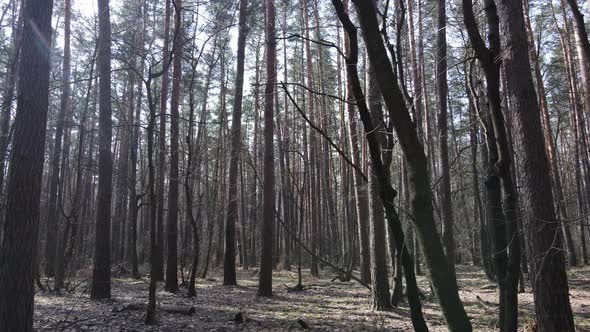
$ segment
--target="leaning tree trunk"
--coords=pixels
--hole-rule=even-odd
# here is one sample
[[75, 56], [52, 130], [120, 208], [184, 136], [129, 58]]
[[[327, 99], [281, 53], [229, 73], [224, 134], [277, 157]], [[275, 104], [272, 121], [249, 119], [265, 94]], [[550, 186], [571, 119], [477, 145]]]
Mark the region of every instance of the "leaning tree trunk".
[[507, 1], [496, 0], [500, 22], [500, 30], [505, 51], [503, 55], [503, 62], [507, 72], [511, 73], [507, 78], [507, 89], [515, 113], [514, 122], [517, 144], [522, 154], [519, 160], [522, 178], [523, 215], [524, 227], [530, 250], [530, 261], [533, 289], [537, 322], [539, 331], [575, 331], [569, 296], [569, 290], [563, 253], [555, 243], [559, 242], [558, 231], [559, 225], [554, 223], [555, 213], [547, 155], [543, 144], [544, 140], [539, 115], [539, 110], [531, 73], [528, 46], [525, 27], [521, 0]]
[[[350, 19], [345, 5], [340, 0], [333, 0], [332, 2], [336, 10], [337, 14], [347, 33], [350, 43], [350, 48], [346, 54], [347, 75], [354, 94], [354, 99], [366, 133], [372, 168], [373, 166], [379, 185], [379, 195], [384, 206], [388, 224], [396, 240], [397, 250], [402, 253], [402, 260], [407, 283], [407, 296], [410, 308], [412, 323], [416, 331], [427, 331], [428, 329], [424, 320], [412, 259], [406, 247], [401, 222], [394, 205], [394, 200], [397, 193], [391, 185], [388, 173], [383, 165], [378, 139], [369, 110], [365, 102], [365, 98], [357, 72], [358, 50], [357, 29]], [[368, 13], [376, 22], [376, 12]], [[371, 66], [371, 70], [375, 70], [375, 66]]]
[[559, 167], [557, 157], [556, 146], [550, 121], [549, 108], [538, 55], [535, 46], [534, 33], [530, 21], [528, 0], [524, 0], [524, 7], [525, 25], [529, 44], [531, 45], [530, 50], [530, 57], [533, 67], [536, 89], [539, 99], [539, 106], [541, 113], [541, 122], [546, 145], [547, 156], [549, 161], [555, 203], [560, 221], [561, 230], [564, 247], [567, 253], [568, 263], [571, 267], [577, 265], [577, 259], [571, 231], [567, 221], [568, 219], [566, 204], [563, 192]]
[[409, 188], [411, 193], [412, 209], [415, 219], [414, 224], [416, 228], [428, 266], [433, 288], [436, 294], [448, 327], [452, 331], [471, 331], [471, 325], [458, 294], [458, 287], [442, 247], [441, 241], [436, 229], [432, 205], [432, 200], [426, 159], [423, 148], [418, 139], [416, 130], [404, 101], [380, 34], [379, 26], [376, 17], [376, 8], [371, 1], [352, 0], [356, 7], [371, 68], [375, 72], [378, 84], [384, 99], [387, 110], [392, 118], [399, 141], [408, 165]]

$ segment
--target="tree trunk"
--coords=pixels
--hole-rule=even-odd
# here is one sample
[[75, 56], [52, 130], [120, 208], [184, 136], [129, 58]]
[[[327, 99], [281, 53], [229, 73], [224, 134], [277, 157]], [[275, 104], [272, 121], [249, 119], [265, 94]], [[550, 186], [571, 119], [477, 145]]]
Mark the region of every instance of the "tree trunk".
[[[156, 243], [155, 253], [156, 257], [155, 265], [156, 263], [155, 278], [159, 281], [164, 281], [164, 203], [165, 184], [166, 134], [167, 105], [169, 88], [169, 66], [163, 71], [162, 78], [160, 100], [159, 126], [158, 139], [158, 159], [157, 188], [156, 192], [157, 198], [157, 210]], [[169, 50], [171, 6], [170, 0], [166, 0], [165, 7], [164, 32], [163, 61], [170, 61], [172, 56]]]
[[[375, 169], [375, 166], [371, 164], [369, 168], [368, 184], [369, 192], [369, 237], [370, 247], [371, 281], [372, 305], [374, 310], [382, 311], [391, 310], [392, 306], [390, 296], [387, 263], [385, 235], [386, 235], [385, 222], [383, 206], [379, 193], [380, 186]], [[369, 110], [378, 139], [383, 143], [383, 133], [387, 129], [381, 126], [383, 120], [381, 106], [381, 96], [379, 93], [374, 73], [369, 69], [367, 95], [369, 106]]]
[[176, 0], [175, 9], [176, 23], [174, 37], [173, 79], [172, 86], [172, 96], [170, 110], [171, 115], [170, 118], [170, 167], [169, 180], [168, 203], [167, 236], [167, 252], [165, 289], [170, 292], [175, 293], [178, 289], [177, 269], [178, 261], [177, 253], [178, 229], [179, 171], [178, 167], [179, 165], [179, 116], [180, 86], [182, 74], [182, 45], [180, 41], [182, 37], [182, 0]]
[[263, 179], [264, 183], [263, 194], [263, 211], [261, 233], [262, 240], [261, 251], [261, 260], [258, 295], [267, 297], [272, 295], [272, 276], [273, 254], [274, 226], [274, 152], [273, 144], [274, 110], [274, 98], [276, 78], [276, 69], [275, 64], [276, 52], [275, 29], [275, 7], [274, 0], [266, 0], [266, 22], [265, 26], [266, 48], [266, 77], [264, 117], [264, 164]]
[[375, 72], [378, 84], [385, 102], [386, 107], [393, 121], [398, 138], [408, 164], [409, 187], [412, 201], [412, 211], [415, 217], [414, 221], [427, 262], [432, 283], [448, 327], [452, 331], [471, 331], [471, 324], [466, 314], [458, 294], [458, 288], [450, 266], [444, 254], [443, 248], [435, 226], [432, 206], [430, 186], [426, 159], [423, 148], [418, 139], [416, 131], [404, 101], [380, 34], [376, 16], [376, 7], [369, 1], [353, 0], [357, 10], [371, 68]]
[[532, 280], [537, 324], [540, 331], [575, 331], [570, 302], [563, 253], [555, 243], [560, 241], [557, 235], [559, 225], [548, 221], [555, 221], [555, 214], [548, 161], [544, 145], [544, 140], [539, 115], [539, 110], [531, 73], [528, 46], [526, 34], [521, 0], [507, 1], [496, 0], [500, 21], [500, 30], [505, 51], [503, 57], [505, 69], [512, 74], [507, 76], [507, 89], [515, 114], [514, 121], [517, 145], [521, 153], [520, 163], [522, 178], [523, 206], [524, 210], [523, 217], [525, 233], [529, 242], [531, 274], [536, 277]]
[[440, 201], [442, 212], [442, 238], [444, 250], [448, 261], [452, 276], [455, 277], [455, 248], [453, 232], [453, 213], [451, 196], [450, 169], [448, 157], [448, 120], [447, 103], [448, 93], [447, 70], [446, 14], [446, 1], [437, 1], [437, 17], [436, 60], [436, 76], [438, 112], [439, 154], [439, 165], [441, 173]]
[[[21, 331], [28, 332], [33, 330], [34, 288], [33, 284], [35, 265], [37, 254], [38, 232], [47, 117], [49, 88], [51, 29], [52, 1], [28, 0], [23, 2], [23, 20], [30, 23], [24, 25], [21, 53], [21, 62], [18, 75], [18, 90], [16, 118], [14, 124], [14, 136], [10, 170], [8, 176], [8, 182], [4, 231], [12, 236], [4, 238], [0, 251], [0, 331]], [[44, 47], [40, 47], [39, 39], [45, 41]]]
[[246, 22], [247, 16], [247, 0], [240, 0], [239, 17], [239, 24], [237, 59], [236, 80], [232, 118], [231, 141], [231, 150], [228, 183], [229, 181], [227, 216], [225, 231], [224, 285], [236, 285], [236, 266], [235, 268], [236, 244], [235, 227], [238, 220], [238, 206], [237, 187], [239, 159], [241, 151], [241, 129], [242, 101], [244, 78], [244, 71], [245, 53], [247, 30]]
[[99, 78], [99, 135], [98, 178], [95, 251], [91, 292], [91, 298], [96, 299], [111, 298], [111, 275], [110, 228], [112, 185], [112, 170], [111, 141], [112, 137], [111, 102], [111, 30], [109, 0], [98, 0], [99, 20], [99, 42], [97, 63]]
[[[408, 287], [407, 294], [413, 327], [417, 331], [428, 331], [422, 312], [418, 289], [414, 273], [413, 263], [406, 246], [400, 219], [395, 209], [394, 200], [397, 194], [391, 185], [388, 174], [382, 163], [379, 142], [368, 107], [364, 101], [365, 99], [357, 72], [358, 52], [357, 30], [348, 15], [346, 7], [341, 1], [333, 0], [332, 2], [336, 10], [337, 14], [347, 33], [350, 41], [350, 48], [346, 54], [347, 75], [354, 94], [354, 100], [359, 112], [366, 134], [371, 162], [377, 176], [381, 201], [384, 205], [389, 227], [396, 238], [397, 250], [401, 252], [403, 265]], [[373, 11], [364, 13], [375, 20], [373, 28], [377, 28], [376, 23], [376, 13], [373, 6]], [[376, 71], [376, 66], [371, 66], [371, 70]], [[385, 51], [383, 46], [383, 55]]]
[[[64, 282], [63, 258], [61, 249], [57, 246], [57, 242], [59, 226], [59, 217], [57, 213], [57, 203], [58, 188], [60, 180], [60, 160], [62, 141], [62, 136], [66, 120], [70, 111], [70, 71], [71, 49], [70, 37], [71, 33], [71, 0], [64, 0], [64, 48], [62, 72], [62, 85], [61, 107], [58, 115], [53, 154], [52, 172], [51, 181], [47, 225], [46, 260], [46, 264], [45, 269], [48, 276], [55, 274], [55, 290], [58, 291], [64, 287], [63, 280]], [[60, 246], [67, 242], [66, 238], [60, 238]], [[68, 146], [64, 144], [64, 151]]]
[[53, 147], [53, 154], [51, 164], [51, 178], [50, 182], [47, 221], [47, 234], [45, 254], [45, 274], [48, 276], [54, 276], [56, 263], [57, 245], [57, 241], [60, 217], [58, 213], [58, 188], [60, 185], [60, 163], [62, 148], [62, 143], [65, 121], [70, 105], [70, 57], [71, 53], [70, 40], [71, 31], [70, 27], [71, 15], [71, 5], [69, 0], [64, 0], [64, 48], [62, 72], [62, 85], [61, 106], [57, 116], [56, 122], [55, 137]]
[[[360, 256], [360, 263], [361, 281], [368, 284], [371, 280], [370, 269], [370, 256], [368, 230], [368, 202], [366, 192], [366, 186], [359, 171], [355, 169], [353, 172], [355, 208], [356, 212], [356, 217], [358, 229], [358, 236]], [[348, 117], [348, 136], [352, 162], [356, 165], [360, 165], [361, 163], [355, 113], [352, 103], [354, 99], [354, 94], [351, 83], [347, 78], [346, 85], [346, 97], [348, 101], [345, 106]], [[346, 34], [344, 44], [345, 53], [350, 53], [350, 40]], [[344, 8], [348, 13], [348, 0], [344, 0]]]

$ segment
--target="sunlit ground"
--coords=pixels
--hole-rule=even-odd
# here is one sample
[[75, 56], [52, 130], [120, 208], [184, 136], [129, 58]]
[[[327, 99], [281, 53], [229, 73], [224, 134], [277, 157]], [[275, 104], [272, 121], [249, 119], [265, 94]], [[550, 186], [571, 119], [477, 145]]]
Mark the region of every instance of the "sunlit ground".
[[[159, 289], [158, 300], [160, 304], [186, 305], [195, 307], [197, 313], [189, 316], [159, 312], [159, 325], [148, 327], [143, 324], [144, 311], [121, 310], [130, 303], [147, 303], [147, 278], [137, 280], [126, 278], [118, 278], [113, 280], [113, 297], [112, 301], [98, 302], [88, 300], [88, 282], [83, 282], [74, 292], [59, 296], [49, 293], [38, 293], [35, 302], [35, 326], [36, 330], [99, 331], [224, 331], [230, 330], [249, 331], [282, 331], [303, 330], [297, 320], [302, 320], [314, 331], [412, 331], [407, 303], [391, 312], [374, 312], [370, 310], [368, 290], [354, 282], [344, 283], [339, 281], [331, 282], [334, 275], [327, 268], [320, 279], [310, 278], [308, 270], [304, 271], [306, 289], [302, 292], [289, 292], [288, 288], [297, 284], [296, 273], [285, 271], [274, 273], [274, 298], [257, 298], [257, 270], [238, 270], [239, 287], [225, 287], [221, 285], [222, 280], [220, 271], [213, 271], [210, 279], [197, 281], [197, 296], [191, 299], [187, 298], [185, 287], [177, 295], [164, 292], [161, 284]], [[495, 286], [487, 281], [482, 271], [471, 266], [459, 266], [457, 270], [461, 297], [474, 326], [474, 331], [496, 331], [497, 293]], [[578, 331], [590, 331], [590, 267], [570, 269], [570, 293]], [[436, 303], [428, 299], [423, 303], [425, 316], [431, 331], [446, 331], [443, 319]], [[520, 323], [524, 332], [532, 324], [533, 306], [532, 294], [527, 286], [527, 293], [519, 294]], [[418, 277], [421, 288], [428, 298], [430, 293], [425, 277]], [[244, 319], [243, 323], [238, 324], [232, 320], [241, 312]], [[71, 284], [77, 284], [85, 279], [75, 279]]]

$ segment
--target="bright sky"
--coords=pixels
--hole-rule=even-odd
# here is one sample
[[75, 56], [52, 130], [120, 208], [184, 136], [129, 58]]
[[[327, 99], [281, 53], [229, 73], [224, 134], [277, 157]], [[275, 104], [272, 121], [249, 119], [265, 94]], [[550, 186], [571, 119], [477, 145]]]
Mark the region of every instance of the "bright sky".
[[84, 15], [89, 17], [94, 15], [95, 12], [96, 14], [97, 8], [97, 1], [95, 0], [74, 0], [73, 5], [73, 7], [80, 10]]

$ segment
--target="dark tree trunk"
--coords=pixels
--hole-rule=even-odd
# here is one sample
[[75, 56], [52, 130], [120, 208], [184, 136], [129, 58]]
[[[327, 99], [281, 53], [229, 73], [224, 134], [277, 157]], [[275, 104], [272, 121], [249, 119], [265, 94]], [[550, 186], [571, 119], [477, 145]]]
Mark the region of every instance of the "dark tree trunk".
[[99, 42], [97, 63], [99, 78], [99, 136], [98, 179], [95, 247], [93, 273], [91, 292], [91, 298], [96, 299], [111, 298], [111, 272], [110, 231], [112, 184], [112, 169], [111, 142], [112, 138], [111, 101], [111, 30], [109, 0], [98, 0], [99, 20]]
[[70, 30], [71, 13], [70, 9], [71, 5], [69, 0], [64, 0], [64, 48], [62, 72], [62, 85], [61, 106], [57, 116], [56, 122], [55, 137], [53, 147], [53, 154], [51, 164], [51, 175], [49, 193], [49, 200], [47, 210], [47, 235], [45, 253], [46, 257], [45, 262], [45, 274], [52, 277], [55, 273], [56, 261], [58, 232], [59, 228], [58, 199], [58, 189], [60, 185], [60, 162], [62, 150], [62, 141], [64, 130], [65, 122], [70, 105], [70, 86], [69, 82], [70, 78], [70, 56], [71, 52], [70, 41], [71, 28]]
[[266, 0], [266, 22], [265, 26], [266, 40], [266, 76], [267, 80], [265, 90], [264, 125], [264, 148], [263, 179], [264, 183], [263, 200], [263, 212], [261, 232], [262, 238], [260, 272], [258, 294], [260, 296], [272, 296], [272, 278], [273, 256], [274, 224], [274, 151], [273, 145], [274, 109], [274, 99], [276, 76], [275, 60], [276, 54], [275, 27], [275, 7], [274, 0]]
[[229, 181], [227, 216], [225, 231], [224, 285], [236, 285], [236, 266], [235, 268], [236, 245], [235, 227], [238, 217], [238, 207], [237, 186], [239, 159], [241, 151], [241, 127], [242, 105], [242, 99], [244, 79], [244, 71], [245, 53], [247, 30], [247, 0], [240, 0], [239, 17], [239, 25], [236, 78], [234, 100], [232, 118], [231, 143], [231, 150], [228, 183]]
[[455, 248], [453, 230], [453, 226], [454, 222], [451, 196], [450, 169], [448, 155], [448, 121], [447, 102], [448, 94], [447, 67], [446, 16], [446, 1], [437, 1], [437, 22], [436, 55], [435, 59], [436, 65], [436, 76], [438, 112], [439, 154], [439, 162], [441, 174], [440, 201], [442, 212], [442, 238], [444, 250], [448, 261], [452, 276], [455, 277]]
[[[165, 199], [164, 201], [165, 185], [166, 133], [167, 105], [169, 89], [169, 66], [162, 72], [162, 77], [160, 101], [159, 126], [158, 139], [158, 166], [156, 190], [157, 200], [156, 245], [155, 251], [156, 263], [155, 278], [159, 281], [164, 281], [164, 211]], [[169, 49], [170, 29], [171, 6], [170, 0], [166, 0], [165, 7], [164, 34], [163, 57], [163, 61], [170, 61], [172, 56]]]
[[[71, 33], [71, 0], [64, 0], [64, 47], [62, 73], [62, 87], [61, 106], [57, 121], [57, 125], [54, 145], [53, 166], [52, 172], [47, 224], [46, 261], [45, 271], [47, 275], [55, 274], [55, 290], [58, 291], [64, 287], [63, 253], [60, 247], [66, 243], [68, 239], [61, 237], [59, 248], [57, 245], [57, 238], [59, 228], [57, 209], [57, 191], [60, 181], [59, 162], [61, 153], [62, 137], [66, 119], [70, 110], [70, 71], [71, 49], [70, 37]], [[68, 148], [64, 143], [64, 150]], [[63, 235], [67, 236], [66, 231]]]
[[[369, 197], [369, 231], [370, 253], [372, 306], [374, 310], [382, 311], [391, 310], [392, 306], [390, 297], [385, 238], [386, 234], [385, 222], [383, 206], [380, 196], [380, 184], [373, 164], [370, 165], [368, 179]], [[368, 77], [368, 95], [369, 111], [373, 121], [373, 126], [380, 144], [383, 144], [383, 133], [387, 130], [382, 126], [383, 120], [381, 106], [381, 96], [378, 89], [374, 73], [369, 70]], [[395, 260], [391, 263], [395, 265]]]
[[180, 87], [182, 72], [182, 45], [180, 42], [182, 34], [182, 0], [176, 0], [175, 7], [176, 22], [174, 38], [174, 48], [172, 95], [170, 110], [171, 114], [170, 139], [170, 166], [169, 181], [168, 204], [167, 237], [167, 259], [165, 289], [170, 292], [175, 292], [178, 290], [177, 269], [178, 258], [177, 255], [177, 243], [178, 239], [177, 228], [178, 223], [179, 177], [179, 154], [179, 115]]
[[514, 120], [517, 145], [522, 154], [519, 160], [522, 177], [523, 206], [524, 210], [523, 217], [525, 233], [529, 244], [531, 273], [536, 278], [532, 278], [536, 317], [539, 331], [575, 331], [569, 296], [569, 291], [563, 253], [555, 243], [559, 241], [558, 232], [559, 224], [551, 222], [555, 219], [549, 164], [544, 146], [544, 140], [539, 115], [539, 110], [531, 73], [527, 40], [524, 22], [522, 1], [496, 0], [500, 21], [500, 30], [505, 50], [503, 60], [506, 71], [512, 74], [507, 76], [507, 90], [515, 113]]
[[28, 0], [23, 2], [23, 21], [29, 23], [24, 25], [21, 54], [21, 63], [18, 75], [18, 91], [16, 116], [14, 124], [14, 137], [12, 149], [11, 165], [8, 177], [7, 197], [4, 230], [9, 236], [4, 238], [0, 251], [0, 331], [19, 331], [28, 332], [33, 330], [34, 275], [37, 252], [39, 218], [48, 105], [50, 61], [52, 1], [38, 0]]
[[[371, 165], [374, 169], [379, 185], [379, 195], [384, 206], [388, 224], [395, 237], [397, 249], [401, 252], [405, 275], [408, 287], [407, 294], [413, 327], [417, 331], [428, 331], [423, 315], [414, 270], [412, 259], [406, 247], [401, 222], [394, 207], [394, 199], [397, 194], [391, 185], [388, 173], [383, 165], [377, 133], [373, 125], [373, 121], [366, 103], [364, 94], [362, 90], [357, 70], [358, 54], [357, 30], [347, 14], [346, 6], [340, 0], [333, 0], [332, 2], [336, 10], [337, 14], [347, 33], [350, 41], [350, 48], [346, 54], [347, 75], [353, 91], [355, 100], [366, 134], [369, 150]], [[375, 25], [371, 27], [376, 29], [379, 34], [376, 22], [376, 12], [374, 6], [372, 11], [363, 13], [373, 19]], [[370, 70], [376, 71], [376, 66], [372, 65]], [[399, 87], [396, 93], [401, 94]], [[386, 57], [384, 46], [382, 50]], [[372, 58], [371, 63], [376, 60]]]
[[[127, 246], [126, 258], [132, 269], [132, 277], [139, 278], [137, 248], [137, 221], [139, 209], [139, 199], [137, 191], [137, 165], [140, 130], [139, 124], [142, 101], [143, 82], [139, 81], [137, 87], [137, 99], [135, 107], [135, 116], [127, 120], [133, 125], [131, 140], [130, 155], [129, 188], [130, 192], [127, 220], [128, 229], [127, 232]], [[144, 35], [146, 23], [146, 17], [147, 11], [145, 7], [145, 0], [142, 5], [138, 6], [137, 15], [142, 16], [143, 22], [142, 29], [136, 32], [137, 47], [143, 50], [144, 40]], [[142, 60], [139, 72], [143, 73], [144, 67], [144, 63]]]
[[[355, 169], [353, 175], [354, 186], [353, 184], [355, 206], [358, 236], [361, 279], [364, 283], [370, 283], [371, 278], [370, 271], [370, 257], [368, 227], [368, 210], [367, 189], [359, 170]], [[350, 80], [346, 80], [346, 97], [349, 101], [345, 106], [348, 119], [348, 135], [351, 157], [352, 162], [356, 165], [361, 165], [361, 160], [359, 148], [358, 132], [356, 124], [356, 118], [352, 102], [354, 99], [354, 94]], [[347, 55], [350, 51], [350, 42], [348, 36], [345, 34], [344, 43], [344, 48]], [[344, 8], [348, 13], [348, 0], [344, 0]]]
[[[423, 148], [418, 139], [415, 127], [405, 104], [395, 75], [380, 34], [379, 26], [376, 17], [376, 9], [373, 3], [369, 1], [353, 0], [357, 10], [371, 68], [374, 72], [388, 111], [393, 121], [398, 138], [408, 165], [408, 172], [412, 211], [414, 213], [416, 229], [424, 252], [432, 283], [448, 327], [452, 331], [471, 331], [471, 325], [458, 294], [458, 288], [450, 266], [444, 254], [443, 248], [435, 226], [427, 164]], [[387, 209], [390, 204], [387, 200], [392, 198], [381, 198]], [[397, 241], [399, 246], [404, 244], [402, 235], [402, 241]], [[404, 270], [408, 270], [408, 266], [404, 265]], [[389, 216], [387, 221], [392, 222]], [[399, 232], [402, 232], [400, 224]]]

